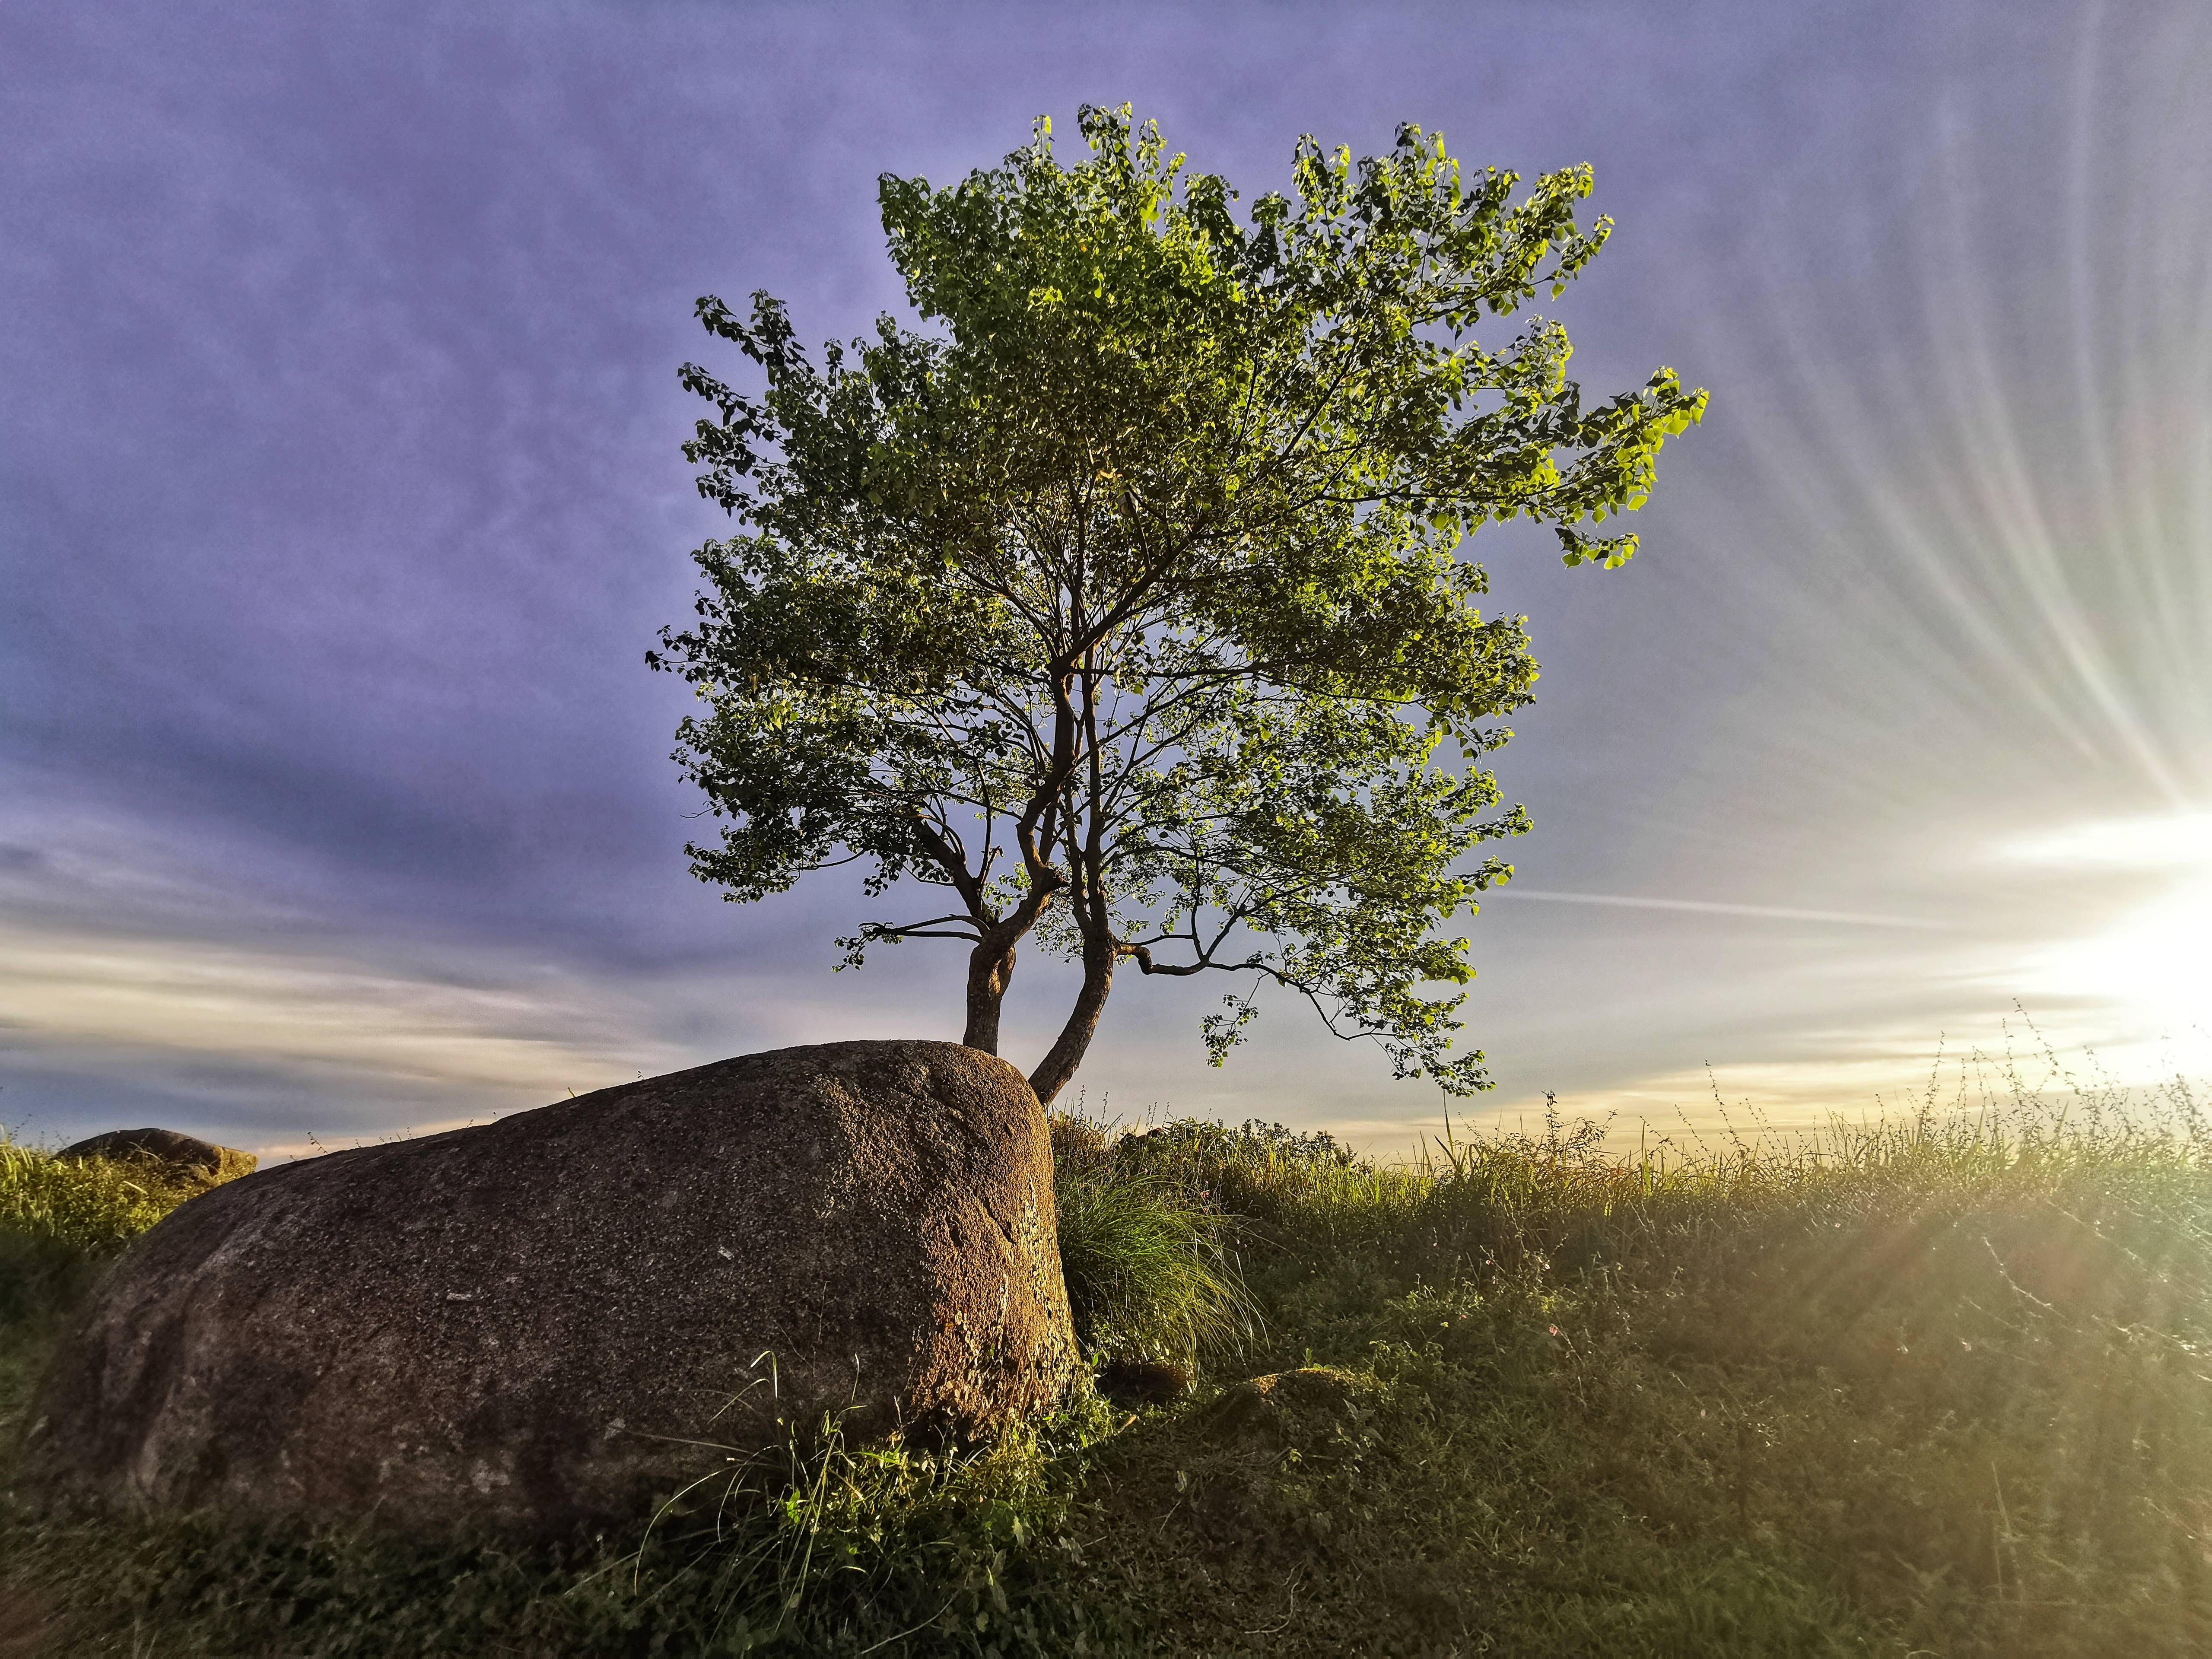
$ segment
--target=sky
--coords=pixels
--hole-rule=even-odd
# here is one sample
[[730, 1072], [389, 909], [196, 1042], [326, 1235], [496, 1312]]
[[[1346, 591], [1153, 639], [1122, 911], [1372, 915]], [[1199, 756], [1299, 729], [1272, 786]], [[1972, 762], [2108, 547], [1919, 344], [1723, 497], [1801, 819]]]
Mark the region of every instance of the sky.
[[[272, 1154], [472, 1121], [733, 1053], [848, 1037], [959, 1035], [960, 952], [914, 943], [842, 975], [831, 939], [868, 913], [854, 883], [827, 874], [761, 906], [730, 907], [686, 870], [697, 801], [667, 757], [686, 690], [642, 656], [695, 591], [690, 550], [724, 531], [677, 451], [697, 413], [677, 369], [718, 356], [691, 317], [698, 295], [775, 291], [806, 337], [852, 337], [901, 301], [874, 211], [880, 173], [950, 181], [1024, 143], [1034, 117], [1125, 100], [1249, 198], [1284, 184], [1298, 135], [1380, 151], [1403, 119], [1440, 130], [1463, 161], [1534, 173], [1589, 161], [1614, 240], [1560, 301], [1586, 390], [1610, 396], [1666, 363], [1712, 394], [1705, 425], [1669, 446], [1629, 566], [1565, 570], [1544, 533], [1486, 529], [1467, 548], [1532, 629], [1544, 674], [1497, 769], [1536, 823], [1469, 931], [1479, 974], [1463, 1013], [1499, 1085], [1459, 1120], [1510, 1126], [1561, 1108], [1682, 1133], [1729, 1120], [1789, 1126], [1972, 1096], [2005, 1061], [2137, 1085], [2212, 1061], [2212, 12], [2198, 4], [927, 5], [0, 3], [0, 1122], [40, 1143], [154, 1122]], [[1123, 976], [1079, 1081], [1094, 1113], [1279, 1120], [1395, 1151], [1437, 1128], [1442, 1099], [1279, 1003], [1219, 1072], [1197, 1038], [1218, 988]], [[1008, 1005], [1006, 1053], [1040, 1056], [1071, 988], [1030, 955]]]

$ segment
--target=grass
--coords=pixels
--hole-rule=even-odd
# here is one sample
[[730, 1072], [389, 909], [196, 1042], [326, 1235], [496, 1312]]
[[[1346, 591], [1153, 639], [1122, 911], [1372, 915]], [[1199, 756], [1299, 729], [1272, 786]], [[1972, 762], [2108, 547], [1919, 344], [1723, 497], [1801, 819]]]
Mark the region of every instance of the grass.
[[[1537, 1134], [1443, 1140], [1412, 1167], [1376, 1165], [1319, 1136], [1189, 1122], [1117, 1140], [1076, 1121], [1054, 1129], [1072, 1297], [1098, 1353], [1196, 1362], [1198, 1386], [1169, 1403], [1132, 1412], [1087, 1395], [1033, 1433], [967, 1457], [843, 1443], [834, 1427], [704, 1482], [645, 1528], [543, 1550], [239, 1531], [195, 1520], [151, 1526], [0, 1519], [0, 1650], [95, 1654], [1321, 1653], [2179, 1654], [2212, 1650], [2212, 1139], [2185, 1085], [2147, 1102], [2094, 1089], [2044, 1094], [2014, 1081], [1999, 1104], [1795, 1139], [1769, 1136], [1615, 1157], [1595, 1127], [1550, 1120]], [[68, 1238], [96, 1254], [149, 1214], [60, 1189], [92, 1176], [8, 1163], [0, 1238]], [[52, 1335], [35, 1312], [0, 1327], [9, 1352], [33, 1355]], [[9, 1612], [46, 1644], [8, 1649]]]
[[61, 1323], [109, 1257], [185, 1199], [213, 1184], [202, 1177], [180, 1176], [156, 1164], [61, 1160], [17, 1144], [0, 1132], [0, 1447], [9, 1425], [23, 1406]]
[[1141, 1165], [1127, 1145], [1115, 1148], [1102, 1127], [1078, 1117], [1061, 1116], [1053, 1125], [1059, 1244], [1077, 1335], [1087, 1352], [1126, 1362], [1154, 1362], [1187, 1373], [1203, 1358], [1231, 1361], [1259, 1336], [1260, 1316], [1245, 1289], [1233, 1255], [1235, 1223], [1203, 1190]]

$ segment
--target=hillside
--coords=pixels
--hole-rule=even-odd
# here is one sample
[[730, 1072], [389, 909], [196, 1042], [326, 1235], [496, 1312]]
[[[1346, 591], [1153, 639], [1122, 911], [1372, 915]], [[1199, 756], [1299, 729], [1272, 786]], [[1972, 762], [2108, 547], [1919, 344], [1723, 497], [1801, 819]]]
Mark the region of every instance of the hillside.
[[[0, 1518], [0, 1654], [1402, 1653], [1956, 1653], [2201, 1652], [2212, 1644], [2212, 1133], [2177, 1084], [2151, 1129], [2098, 1100], [2014, 1097], [1997, 1110], [1774, 1143], [1609, 1156], [1593, 1126], [1436, 1146], [1420, 1167], [1385, 1167], [1280, 1128], [1185, 1124], [1118, 1141], [1074, 1119], [1054, 1129], [1071, 1291], [1109, 1384], [1024, 1442], [963, 1459], [811, 1437], [769, 1465], [717, 1474], [646, 1529], [550, 1551], [414, 1548], [373, 1540]], [[0, 1425], [10, 1441], [57, 1323], [102, 1255], [186, 1195], [10, 1146], [0, 1154]], [[1195, 1343], [1194, 1386], [1174, 1375]]]

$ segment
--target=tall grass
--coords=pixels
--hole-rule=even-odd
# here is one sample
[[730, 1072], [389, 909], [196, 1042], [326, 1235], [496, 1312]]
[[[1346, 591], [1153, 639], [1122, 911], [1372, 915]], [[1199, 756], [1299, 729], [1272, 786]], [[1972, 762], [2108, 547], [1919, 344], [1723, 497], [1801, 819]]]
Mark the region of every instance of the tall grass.
[[1099, 1171], [1062, 1178], [1056, 1185], [1061, 1260], [1079, 1340], [1088, 1352], [1189, 1364], [1201, 1355], [1230, 1353], [1255, 1331], [1256, 1314], [1233, 1262], [1227, 1218], [1188, 1200], [1164, 1181]]
[[151, 1161], [61, 1158], [21, 1144], [0, 1131], [0, 1324], [56, 1311], [70, 1302], [105, 1260], [183, 1201], [216, 1183], [204, 1176], [175, 1172]]
[[1109, 1127], [1071, 1114], [1052, 1119], [1060, 1255], [1079, 1342], [1092, 1358], [1109, 1362], [1162, 1361], [1184, 1375], [1203, 1358], [1233, 1358], [1256, 1334], [1259, 1314], [1243, 1284], [1237, 1257], [1237, 1222], [1206, 1194], [1146, 1165], [1138, 1140], [1115, 1138]]
[[0, 1131], [0, 1231], [68, 1249], [94, 1252], [118, 1248], [154, 1224], [179, 1202], [214, 1183], [203, 1177], [174, 1173], [152, 1161], [62, 1158], [19, 1143]]
[[[1185, 1125], [1137, 1143], [1130, 1162], [1244, 1214], [1250, 1281], [1285, 1340], [1276, 1359], [1389, 1365], [1428, 1412], [1480, 1419], [1498, 1397], [1524, 1401], [1520, 1446], [1546, 1446], [1535, 1486], [1514, 1489], [1522, 1519], [1559, 1515], [1551, 1543], [1625, 1509], [1644, 1539], [1723, 1539], [1842, 1595], [1902, 1644], [1939, 1651], [2072, 1652], [2119, 1638], [2159, 1651], [2212, 1651], [2212, 1139], [2186, 1083], [2126, 1099], [2110, 1090], [2030, 1091], [2014, 1082], [2001, 1106], [1786, 1135], [1659, 1144], [1626, 1158], [1607, 1152], [1603, 1126], [1548, 1117], [1540, 1133], [1438, 1139], [1410, 1164], [1380, 1168], [1282, 1129]], [[1427, 1523], [1449, 1532], [1454, 1495], [1438, 1489]], [[1407, 1423], [1409, 1463], [1425, 1431]]]

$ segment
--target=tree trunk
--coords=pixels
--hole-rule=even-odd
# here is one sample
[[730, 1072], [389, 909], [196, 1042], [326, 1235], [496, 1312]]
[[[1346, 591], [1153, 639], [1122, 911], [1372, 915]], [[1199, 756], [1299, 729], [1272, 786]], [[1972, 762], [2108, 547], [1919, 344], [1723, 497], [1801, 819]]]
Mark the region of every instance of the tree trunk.
[[967, 1024], [962, 1044], [996, 1056], [999, 1051], [1000, 1025], [1003, 999], [1015, 966], [1016, 951], [1011, 943], [1000, 948], [988, 942], [977, 945], [971, 953], [967, 987]]
[[1030, 1079], [1030, 1086], [1041, 1103], [1048, 1105], [1072, 1079], [1085, 1055], [1096, 1028], [1109, 992], [1116, 956], [1110, 942], [1086, 943], [1084, 959], [1085, 978], [1073, 1008], [1055, 1042]]

